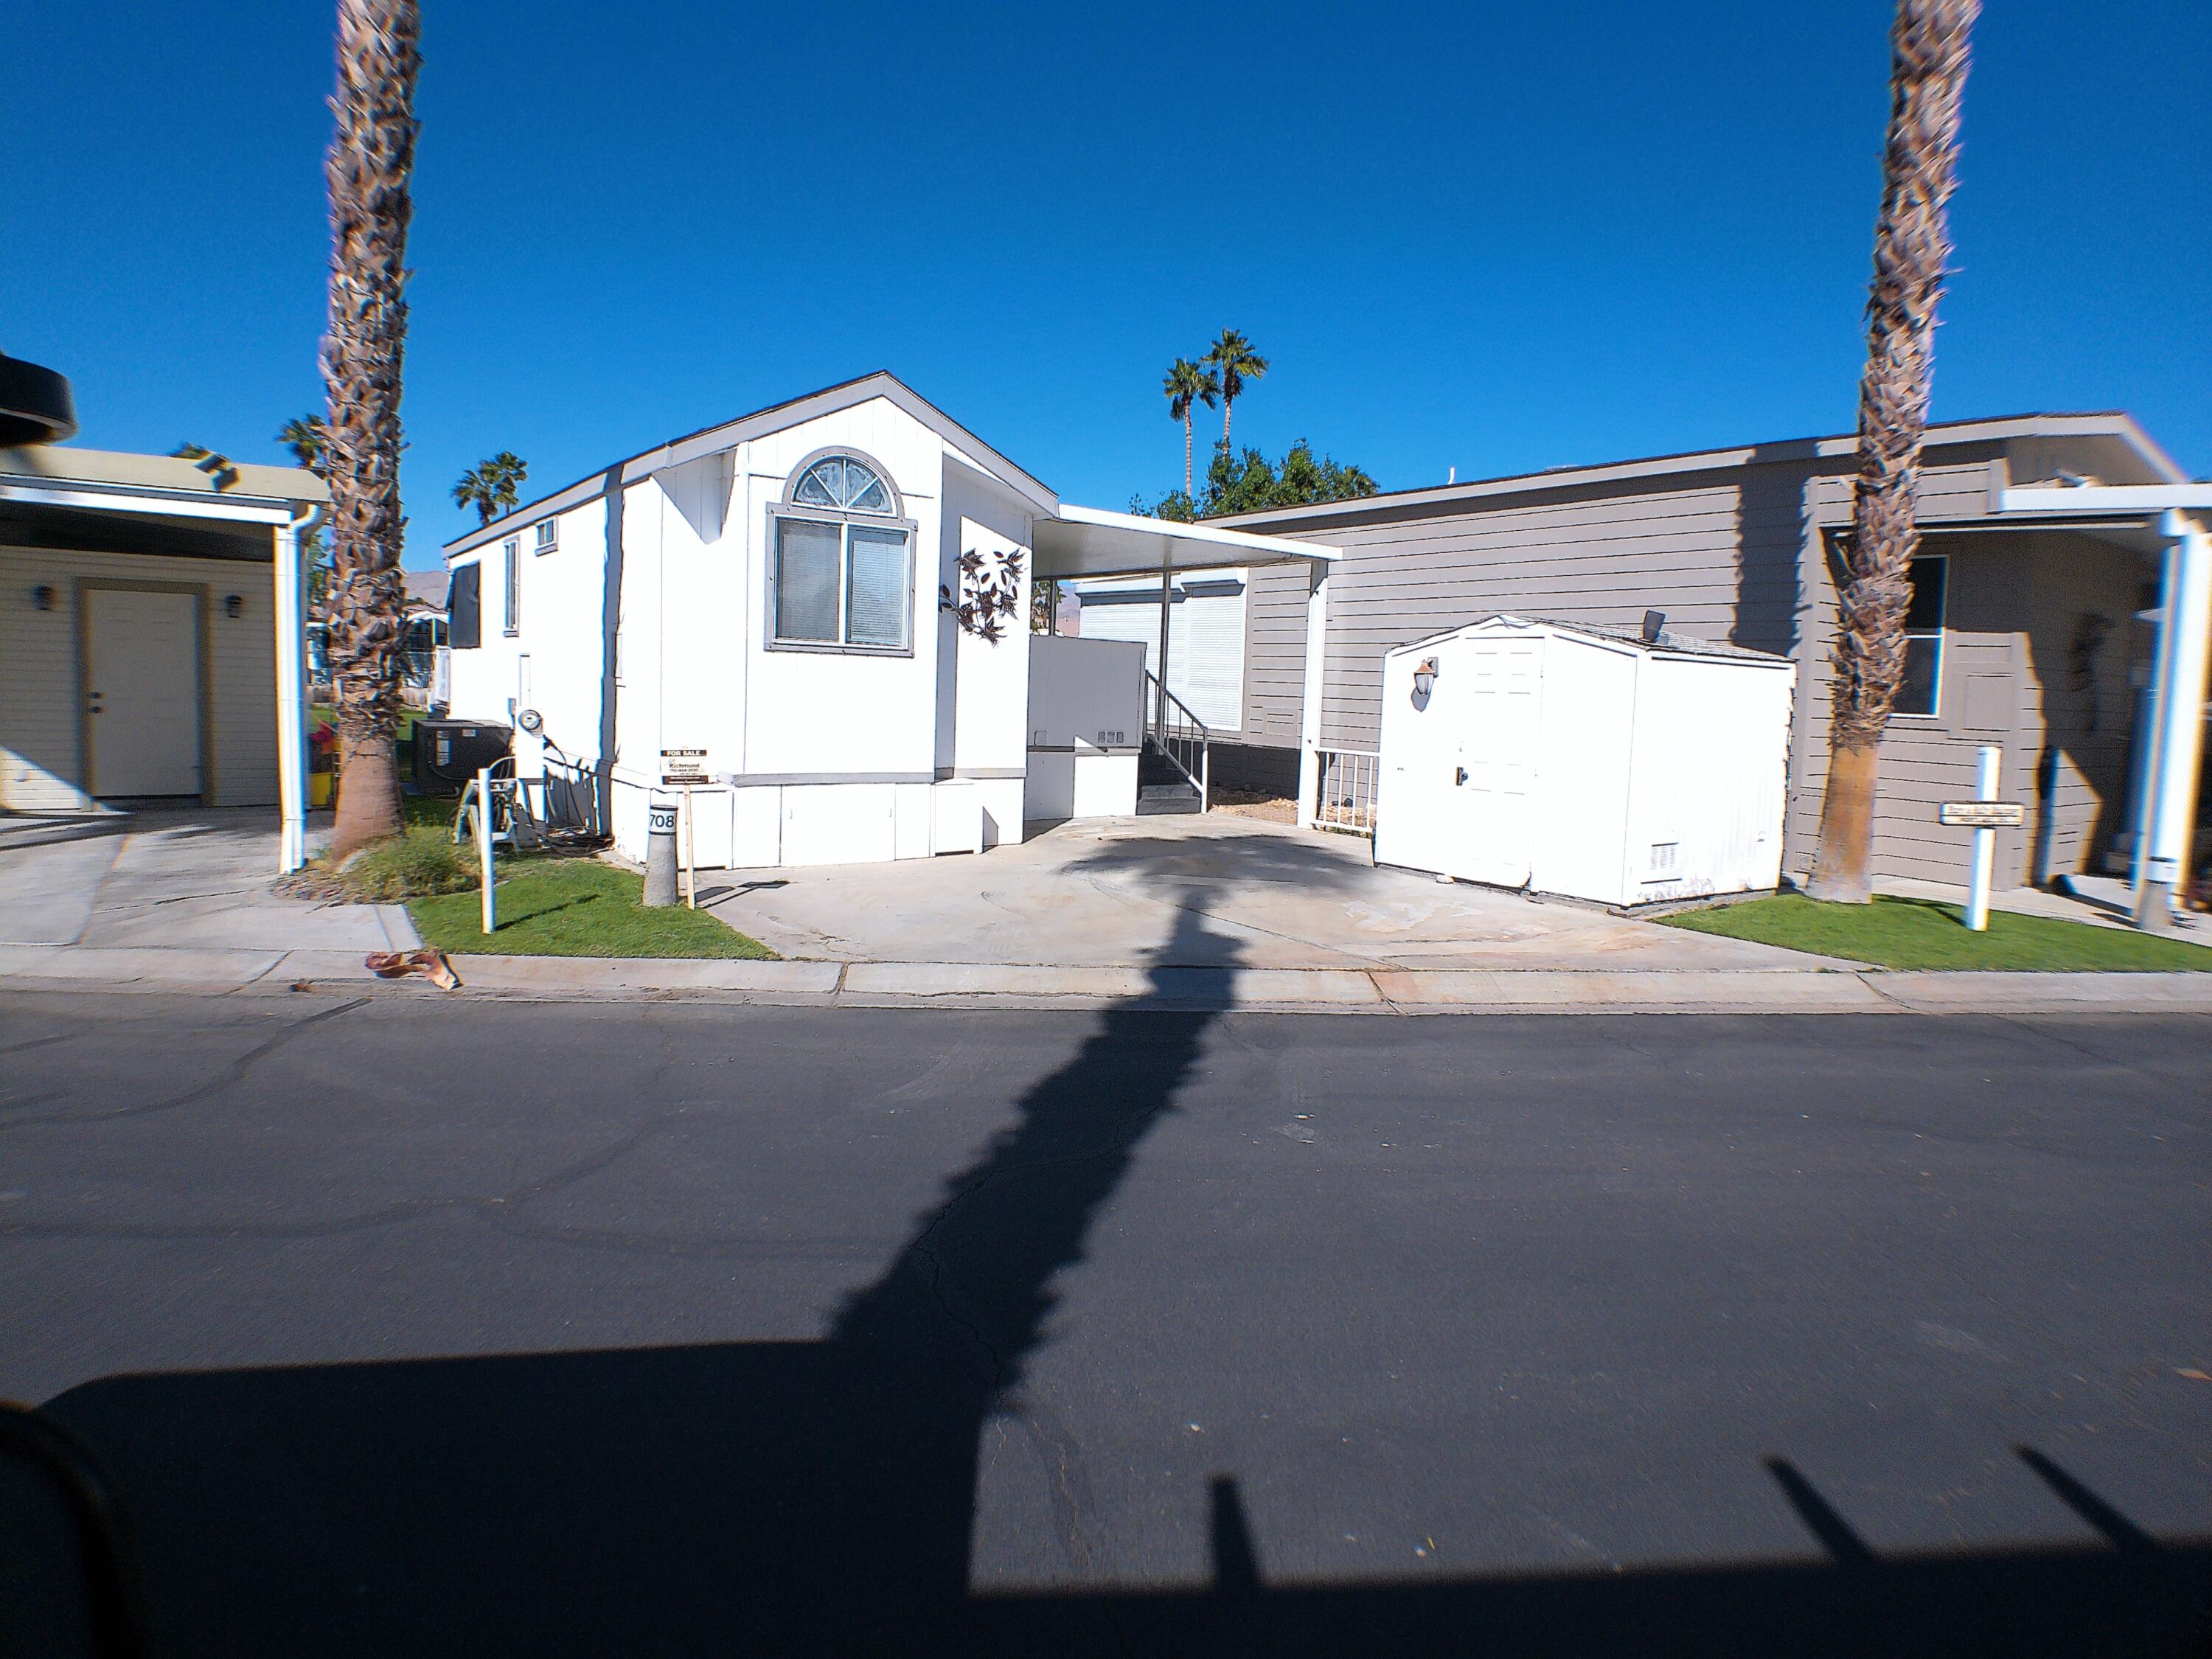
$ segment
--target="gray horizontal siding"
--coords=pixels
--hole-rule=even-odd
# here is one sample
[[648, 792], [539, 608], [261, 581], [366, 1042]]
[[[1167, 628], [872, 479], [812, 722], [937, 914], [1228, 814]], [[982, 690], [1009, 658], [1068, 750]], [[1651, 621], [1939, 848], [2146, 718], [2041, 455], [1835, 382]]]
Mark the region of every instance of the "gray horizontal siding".
[[[1625, 495], [1584, 489], [1515, 505], [1333, 529], [1324, 537], [1345, 554], [1330, 574], [1322, 729], [1325, 744], [1371, 748], [1378, 738], [1382, 658], [1397, 646], [1503, 612], [1615, 627], [1638, 625], [1647, 610], [1663, 610], [1670, 630], [1786, 652], [1795, 640], [1803, 469], [1767, 465]], [[1248, 704], [1270, 740], [1296, 743], [1304, 644], [1302, 574], [1291, 572], [1273, 626], [1263, 630], [1261, 584], [1255, 572], [1254, 621], [1248, 643]]]
[[[1661, 610], [1672, 630], [1795, 656], [1801, 665], [1785, 848], [1787, 868], [1808, 865], [1826, 776], [1835, 589], [1820, 530], [1849, 522], [1853, 469], [1846, 458], [1765, 462], [1712, 473], [1676, 475], [1658, 484], [1583, 485], [1353, 524], [1267, 527], [1341, 548], [1330, 579], [1322, 726], [1324, 744], [1369, 748], [1378, 740], [1382, 657], [1397, 646], [1503, 612], [1626, 628]], [[1954, 446], [1922, 475], [1917, 502], [1934, 550], [1954, 554], [1942, 708], [1936, 720], [1898, 720], [1885, 741], [1875, 853], [1877, 874], [1958, 880], [1966, 837], [1935, 824], [1936, 803], [1972, 793], [1978, 746], [1993, 741], [2005, 747], [2005, 797], [2037, 802], [2037, 760], [2048, 740], [2053, 750], [2048, 813], [2032, 805], [2028, 827], [2000, 837], [2000, 881], [2033, 879], [2039, 842], [2051, 870], [2085, 868], [2118, 828], [2129, 717], [2124, 632], [2136, 577], [2131, 556], [2081, 537], [1939, 538], [1943, 521], [1985, 517], [2004, 475], [2004, 445]], [[1253, 571], [1245, 663], [1248, 737], [1291, 746], [1298, 742], [1305, 637], [1305, 573], [1275, 566]], [[2091, 687], [2074, 685], [2067, 645], [2085, 613], [2111, 617], [2117, 627]], [[1966, 683], [1978, 675], [1996, 682], [1983, 730], [1967, 726]]]

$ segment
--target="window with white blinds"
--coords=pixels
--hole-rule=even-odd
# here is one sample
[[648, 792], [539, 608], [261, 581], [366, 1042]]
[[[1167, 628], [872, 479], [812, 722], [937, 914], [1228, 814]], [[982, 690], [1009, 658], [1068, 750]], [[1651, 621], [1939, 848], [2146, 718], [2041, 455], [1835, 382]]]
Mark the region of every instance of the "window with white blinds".
[[789, 507], [777, 507], [773, 521], [773, 645], [870, 652], [908, 652], [912, 647], [914, 579], [913, 530], [889, 516], [896, 510], [893, 495], [875, 468], [854, 456], [832, 455], [812, 461], [797, 476], [787, 497]]

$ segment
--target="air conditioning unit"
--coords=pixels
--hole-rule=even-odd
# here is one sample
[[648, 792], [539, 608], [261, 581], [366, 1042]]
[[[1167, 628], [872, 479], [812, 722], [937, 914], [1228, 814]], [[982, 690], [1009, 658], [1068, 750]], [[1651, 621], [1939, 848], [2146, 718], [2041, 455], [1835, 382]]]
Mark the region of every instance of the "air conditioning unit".
[[513, 730], [503, 724], [428, 718], [416, 720], [413, 738], [415, 781], [419, 787], [428, 793], [455, 793], [480, 770], [510, 755]]

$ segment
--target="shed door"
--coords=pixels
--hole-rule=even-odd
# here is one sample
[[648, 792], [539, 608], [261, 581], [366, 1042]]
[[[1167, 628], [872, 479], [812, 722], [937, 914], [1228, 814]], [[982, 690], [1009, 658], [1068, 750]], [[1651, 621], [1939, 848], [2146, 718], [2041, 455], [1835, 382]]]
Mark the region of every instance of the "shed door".
[[1465, 878], [1511, 887], [1525, 885], [1532, 871], [1533, 789], [1536, 771], [1542, 672], [1542, 641], [1540, 637], [1471, 640], [1455, 666], [1468, 676], [1459, 765], [1460, 811], [1454, 815], [1463, 829], [1459, 862], [1449, 872]]
[[199, 795], [202, 792], [198, 601], [187, 592], [90, 588], [84, 591], [87, 640], [86, 685], [91, 736], [87, 791], [98, 798]]

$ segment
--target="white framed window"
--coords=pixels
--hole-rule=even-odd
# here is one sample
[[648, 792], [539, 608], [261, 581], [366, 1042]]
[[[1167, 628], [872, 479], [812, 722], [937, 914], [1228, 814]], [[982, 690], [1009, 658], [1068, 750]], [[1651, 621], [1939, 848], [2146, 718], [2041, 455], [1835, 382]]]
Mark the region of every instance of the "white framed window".
[[1911, 592], [1904, 624], [1905, 651], [1904, 671], [1892, 714], [1908, 718], [1935, 718], [1940, 713], [1948, 587], [1948, 556], [1944, 555], [1923, 555], [1911, 560], [1907, 574]]
[[520, 570], [519, 538], [509, 538], [502, 544], [504, 588], [503, 631], [508, 636], [519, 635], [520, 615]]
[[811, 460], [794, 477], [786, 503], [771, 510], [771, 619], [770, 647], [901, 654], [912, 651], [914, 589], [914, 526], [896, 517], [896, 493], [876, 467], [858, 457], [841, 453]]
[[535, 526], [534, 553], [541, 556], [555, 551], [558, 544], [558, 522], [556, 519], [550, 518], [540, 520]]

